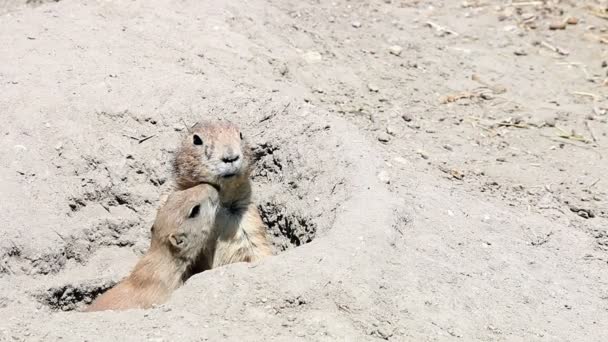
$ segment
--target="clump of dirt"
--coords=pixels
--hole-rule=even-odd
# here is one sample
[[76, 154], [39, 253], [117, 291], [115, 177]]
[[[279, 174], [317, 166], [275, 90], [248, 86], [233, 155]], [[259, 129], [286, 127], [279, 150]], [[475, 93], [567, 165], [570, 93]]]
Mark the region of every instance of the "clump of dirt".
[[47, 275], [56, 273], [64, 269], [67, 261], [65, 254], [65, 248], [59, 248], [59, 250], [49, 250], [42, 252], [24, 252], [20, 246], [15, 246], [3, 251], [0, 255], [0, 274], [7, 274], [11, 275], [22, 274], [34, 275], [38, 274], [43, 275]]
[[282, 179], [283, 162], [280, 156], [279, 149], [280, 147], [270, 142], [265, 142], [252, 147], [252, 162], [256, 165], [252, 173], [252, 178], [255, 180], [274, 181]]

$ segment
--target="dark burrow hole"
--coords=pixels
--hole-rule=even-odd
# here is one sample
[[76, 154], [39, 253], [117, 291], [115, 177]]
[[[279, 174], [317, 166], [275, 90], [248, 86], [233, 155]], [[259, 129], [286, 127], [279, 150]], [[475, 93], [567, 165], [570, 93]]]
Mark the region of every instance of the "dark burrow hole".
[[317, 225], [308, 217], [296, 213], [292, 213], [288, 211], [285, 205], [269, 202], [259, 205], [259, 209], [262, 219], [268, 230], [272, 243], [276, 250], [283, 251], [295, 247], [303, 245], [310, 242], [315, 238], [317, 230]]
[[84, 307], [92, 302], [95, 298], [114, 286], [117, 283], [109, 280], [102, 283], [92, 283], [90, 282], [76, 285], [70, 284], [54, 287], [53, 287], [34, 296], [38, 299], [38, 301], [55, 311], [73, 311]]

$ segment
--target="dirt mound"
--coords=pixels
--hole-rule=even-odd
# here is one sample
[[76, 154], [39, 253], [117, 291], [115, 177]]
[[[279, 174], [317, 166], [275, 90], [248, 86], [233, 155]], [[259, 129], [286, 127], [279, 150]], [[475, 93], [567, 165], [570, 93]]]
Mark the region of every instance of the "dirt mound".
[[[608, 329], [606, 223], [606, 137], [605, 52], [600, 47], [604, 13], [596, 2], [583, 5], [565, 1], [516, 4], [493, 1], [439, 2], [434, 1], [234, 2], [152, 0], [123, 2], [65, 1], [0, 1], [0, 146], [0, 289], [0, 340], [322, 340], [605, 340]], [[171, 160], [185, 128], [204, 118], [231, 120], [241, 127], [254, 155], [254, 196], [272, 239], [276, 255], [259, 263], [230, 265], [195, 275], [165, 304], [150, 310], [85, 314], [74, 312], [125, 276], [149, 244], [149, 230], [161, 195], [172, 189]], [[552, 21], [568, 23], [564, 29], [550, 29]]]

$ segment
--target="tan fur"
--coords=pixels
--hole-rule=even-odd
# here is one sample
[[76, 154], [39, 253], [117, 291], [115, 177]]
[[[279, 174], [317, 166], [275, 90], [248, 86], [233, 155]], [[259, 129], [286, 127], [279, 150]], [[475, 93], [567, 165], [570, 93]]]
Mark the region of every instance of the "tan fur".
[[[165, 204], [159, 209], [152, 229], [150, 247], [146, 254], [142, 257], [128, 277], [96, 299], [85, 311], [116, 310], [135, 308], [148, 308], [155, 304], [159, 304], [165, 302], [173, 291], [182, 285], [191, 275], [200, 255], [208, 248], [212, 229], [219, 205], [219, 196], [216, 190], [210, 185], [200, 185], [181, 191], [177, 191], [168, 196]], [[193, 211], [198, 205], [198, 214], [194, 215]]]
[[184, 139], [175, 157], [174, 166], [177, 188], [182, 189], [202, 183], [207, 183], [219, 187], [221, 206], [217, 216], [214, 231], [215, 246], [213, 253], [203, 255], [198, 264], [197, 271], [237, 262], [251, 262], [273, 254], [266, 234], [266, 230], [255, 205], [251, 200], [250, 165], [251, 161], [250, 150], [241, 137], [240, 131], [236, 125], [228, 122], [216, 122], [204, 121], [195, 125]]

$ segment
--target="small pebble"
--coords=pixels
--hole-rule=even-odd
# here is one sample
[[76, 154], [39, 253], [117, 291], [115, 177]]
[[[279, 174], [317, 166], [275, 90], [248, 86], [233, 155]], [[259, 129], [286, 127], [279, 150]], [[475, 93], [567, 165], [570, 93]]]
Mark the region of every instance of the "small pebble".
[[383, 133], [378, 134], [377, 139], [381, 142], [385, 143], [389, 142], [391, 138], [389, 134], [387, 133], [381, 132]]
[[574, 25], [578, 24], [579, 21], [578, 18], [574, 17], [571, 17], [567, 19], [567, 24], [572, 25]]
[[588, 212], [584, 210], [581, 210], [576, 213], [581, 217], [586, 219], [590, 218], [590, 216]]
[[357, 21], [355, 21], [351, 23], [352, 27], [356, 28], [360, 28], [362, 26], [361, 22]]
[[396, 133], [393, 127], [391, 126], [387, 126], [386, 129], [386, 133], [387, 133], [392, 136], [395, 136], [396, 134]]
[[407, 160], [401, 157], [395, 157], [394, 160], [396, 162], [404, 165], [407, 164]]
[[402, 114], [401, 117], [404, 121], [409, 122], [411, 122], [413, 119], [411, 115], [409, 114]]
[[550, 22], [549, 29], [552, 30], [563, 30], [566, 28], [567, 24], [566, 22], [552, 22], [551, 24]]
[[381, 171], [378, 175], [378, 179], [384, 183], [386, 184], [390, 184], [390, 178], [387, 172], [385, 171]]
[[447, 145], [443, 145], [443, 148], [448, 151], [453, 151], [453, 148], [449, 145], [445, 144]]
[[480, 96], [482, 99], [487, 100], [491, 100], [495, 97], [492, 94], [488, 93], [481, 93]]
[[311, 64], [316, 63], [322, 61], [322, 56], [319, 52], [315, 51], [308, 51], [302, 55], [302, 58], [306, 61]]
[[369, 90], [369, 91], [374, 92], [379, 92], [379, 87], [376, 85], [372, 83], [368, 84], [367, 86]]
[[522, 49], [517, 49], [519, 50], [515, 50], [514, 53], [517, 56], [526, 56], [527, 54], [527, 52], [526, 51]]
[[389, 48], [390, 55], [391, 54], [396, 56], [400, 56], [403, 50], [404, 49], [400, 46], [398, 45], [394, 45]]
[[427, 155], [424, 151], [421, 150], [418, 150], [417, 152], [422, 158], [426, 160], [429, 159], [428, 153]]
[[288, 74], [289, 70], [287, 65], [286, 64], [282, 64], [279, 68], [278, 70], [281, 75], [284, 76], [287, 74]]

